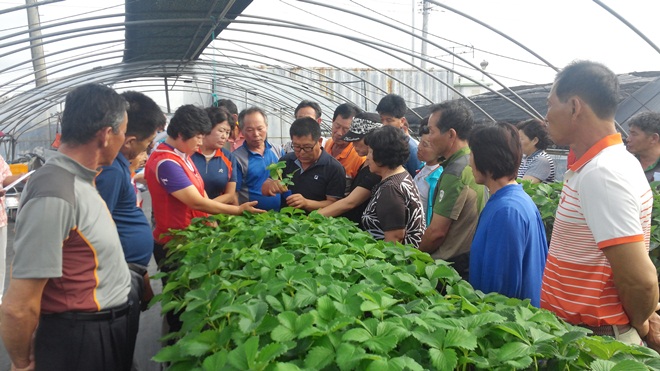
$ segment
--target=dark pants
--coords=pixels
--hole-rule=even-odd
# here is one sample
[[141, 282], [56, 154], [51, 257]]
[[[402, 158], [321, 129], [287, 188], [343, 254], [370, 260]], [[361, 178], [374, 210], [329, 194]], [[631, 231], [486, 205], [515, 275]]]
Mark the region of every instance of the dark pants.
[[[170, 272], [175, 269], [169, 265], [164, 264], [166, 257], [167, 251], [164, 246], [154, 241], [154, 247], [153, 252], [154, 258], [161, 272]], [[178, 313], [174, 313], [173, 311], [166, 312], [166, 318], [169, 328], [170, 333], [179, 331], [182, 325]], [[167, 285], [167, 278], [164, 277], [161, 279], [163, 288]]]
[[132, 270], [129, 270], [131, 274], [131, 289], [128, 298], [129, 309], [128, 320], [128, 353], [129, 358], [132, 362], [135, 349], [136, 341], [139, 328], [139, 324], [141, 311], [140, 306], [140, 300], [142, 296], [144, 285], [144, 277]]
[[470, 256], [470, 252], [455, 256], [445, 261], [453, 263], [452, 266], [459, 274], [463, 280], [469, 281], [469, 274]]
[[71, 318], [64, 318], [57, 315], [42, 315], [36, 332], [34, 353], [36, 370], [63, 371], [86, 371], [90, 370], [99, 371], [115, 371], [130, 370], [132, 361], [129, 337], [129, 313], [118, 317], [96, 321]]

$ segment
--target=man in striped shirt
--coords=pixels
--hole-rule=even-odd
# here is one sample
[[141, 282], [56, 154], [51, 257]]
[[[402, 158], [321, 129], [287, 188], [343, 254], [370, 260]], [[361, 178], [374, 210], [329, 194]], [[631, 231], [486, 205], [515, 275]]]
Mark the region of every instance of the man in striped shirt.
[[551, 138], [557, 145], [569, 145], [576, 153], [577, 161], [568, 168], [558, 208], [542, 285], [541, 307], [552, 311], [570, 323], [589, 328], [597, 335], [609, 335], [625, 342], [639, 344], [649, 331], [649, 321], [658, 303], [658, 282], [656, 270], [648, 255], [653, 197], [643, 172], [635, 158], [626, 150], [619, 133], [615, 131], [614, 118], [619, 96], [617, 76], [601, 64], [580, 60], [571, 64], [558, 73], [548, 99], [547, 121]]

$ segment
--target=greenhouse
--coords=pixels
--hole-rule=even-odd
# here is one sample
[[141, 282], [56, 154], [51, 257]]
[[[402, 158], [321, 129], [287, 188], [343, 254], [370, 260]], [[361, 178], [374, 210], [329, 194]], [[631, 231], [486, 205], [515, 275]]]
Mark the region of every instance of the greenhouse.
[[[285, 180], [304, 181], [300, 154], [317, 149], [297, 143], [292, 129], [301, 101], [315, 101], [323, 146], [331, 139], [336, 145], [336, 109], [343, 103], [384, 123], [381, 98], [394, 94], [404, 100], [405, 139], [423, 144], [434, 119], [440, 124], [438, 103], [455, 102], [468, 110], [475, 127], [506, 123], [514, 125], [533, 119], [548, 126], [551, 139], [560, 138], [552, 121], [569, 111], [548, 111], [557, 96], [556, 76], [573, 61], [595, 61], [609, 68], [618, 84], [612, 132], [639, 159], [651, 182], [660, 180], [657, 161], [647, 166], [628, 138], [646, 127], [636, 119], [642, 114], [660, 112], [660, 30], [655, 24], [660, 5], [640, 0], [616, 1], [412, 0], [141, 0], [92, 2], [79, 0], [9, 0], [0, 4], [0, 153], [14, 176], [35, 173], [60, 147], [67, 94], [88, 83], [98, 83], [120, 93], [138, 91], [155, 102], [169, 124], [180, 107], [212, 108], [229, 99], [239, 112], [258, 106], [267, 128], [267, 141], [275, 147], [292, 145], [292, 159], [302, 169]], [[315, 208], [299, 207], [282, 197], [282, 207], [262, 214], [208, 212], [208, 219], [191, 221], [189, 228], [172, 231], [167, 244], [169, 271], [161, 272], [154, 258], [147, 266], [155, 296], [148, 310], [142, 312], [132, 364], [138, 370], [257, 370], [590, 369], [609, 370], [660, 369], [660, 356], [648, 347], [624, 345], [592, 330], [603, 326], [576, 327], [531, 302], [474, 289], [455, 263], [424, 252], [429, 236], [421, 237], [420, 248], [389, 242], [347, 219], [321, 216], [328, 203]], [[524, 178], [522, 188], [536, 206], [551, 251], [554, 227], [565, 228], [561, 205], [568, 194], [562, 185], [591, 154], [572, 138], [549, 143], [544, 153], [553, 163], [553, 180], [533, 185]], [[642, 203], [640, 233], [654, 265], [660, 267], [657, 246], [660, 242], [657, 184], [652, 184]], [[7, 243], [5, 288], [10, 286], [15, 236], [20, 236], [21, 193], [26, 178], [18, 184], [6, 184]], [[136, 191], [149, 224], [163, 209], [150, 191], [137, 180]], [[426, 214], [424, 228], [429, 232], [445, 190], [439, 189], [419, 201]], [[0, 370], [11, 369], [13, 346], [0, 346]], [[163, 318], [166, 312], [177, 313], [182, 330], [169, 332]], [[267, 178], [285, 185], [283, 157]], [[605, 195], [618, 189], [605, 182], [593, 184], [589, 190], [602, 187]], [[227, 167], [231, 171], [249, 172], [238, 159]], [[239, 181], [233, 208], [243, 204]], [[615, 291], [621, 276], [616, 275], [610, 288]], [[459, 215], [444, 218], [456, 225]], [[621, 299], [621, 311], [632, 311]], [[446, 162], [454, 152], [437, 157]], [[525, 131], [518, 125], [514, 137]], [[458, 140], [468, 141], [452, 129]], [[559, 234], [557, 241], [572, 240]], [[522, 146], [520, 156], [530, 157]]]

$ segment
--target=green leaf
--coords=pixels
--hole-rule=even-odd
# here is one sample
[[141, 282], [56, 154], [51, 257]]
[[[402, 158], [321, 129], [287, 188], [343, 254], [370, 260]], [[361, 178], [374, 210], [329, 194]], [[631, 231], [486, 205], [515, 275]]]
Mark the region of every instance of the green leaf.
[[391, 366], [395, 366], [399, 370], [403, 370], [408, 369], [412, 371], [423, 371], [426, 369], [412, 358], [407, 356], [402, 356], [400, 357], [391, 358], [389, 361], [390, 368], [394, 368]]
[[390, 368], [387, 360], [382, 358], [379, 358], [373, 361], [367, 366], [366, 371], [382, 371], [389, 370]]
[[333, 362], [335, 354], [333, 350], [329, 348], [317, 346], [312, 348], [308, 353], [306, 357], [304, 363], [306, 368], [315, 369], [319, 370], [324, 368]]
[[443, 339], [444, 335], [440, 335], [445, 331], [443, 330], [438, 330], [437, 333], [431, 334], [430, 333], [417, 330], [413, 332], [413, 336], [422, 343], [434, 348], [442, 348], [443, 346], [442, 337]]
[[282, 343], [270, 343], [264, 347], [260, 350], [258, 355], [256, 358], [256, 362], [261, 363], [270, 363], [276, 358], [285, 353], [289, 348]]
[[533, 362], [532, 358], [528, 356], [527, 356], [513, 360], [509, 360], [504, 363], [511, 366], [512, 366], [516, 369], [525, 369], [529, 367]]
[[152, 359], [153, 361], [162, 363], [178, 361], [184, 359], [184, 356], [182, 356], [180, 347], [176, 345], [171, 345], [173, 346], [169, 346], [162, 348]]
[[490, 312], [485, 313], [480, 313], [470, 316], [464, 318], [464, 321], [468, 330], [473, 330], [483, 326], [487, 324], [494, 323], [503, 323], [507, 319], [498, 313]]
[[466, 299], [467, 298], [463, 297], [461, 299], [461, 310], [466, 311], [472, 314], [478, 313], [479, 311], [477, 307]]
[[309, 290], [305, 289], [301, 289], [296, 292], [294, 299], [294, 305], [299, 308], [307, 307], [314, 304], [317, 300], [316, 294]]
[[[578, 339], [584, 338], [584, 340], [587, 340], [587, 334], [586, 336], [587, 329], [583, 328], [574, 327], [573, 330], [561, 335], [561, 342], [564, 343], [570, 343], [574, 342]], [[581, 331], [576, 331], [577, 329], [581, 329]]]
[[301, 370], [296, 364], [292, 363], [281, 363], [281, 362], [276, 364], [275, 369], [277, 371], [299, 371]]
[[317, 310], [320, 317], [327, 321], [331, 320], [336, 316], [337, 310], [334, 305], [333, 300], [329, 296], [325, 295], [318, 298], [317, 303]]
[[268, 307], [266, 303], [262, 302], [258, 302], [246, 306], [250, 316], [243, 316], [239, 321], [239, 328], [243, 333], [248, 334], [258, 327], [261, 322], [266, 314]]
[[309, 335], [309, 330], [311, 329], [314, 322], [314, 318], [312, 314], [306, 313], [299, 316], [294, 312], [289, 311], [278, 314], [278, 318], [280, 325], [274, 328], [271, 334], [272, 340], [281, 342], [292, 340], [304, 334]]
[[202, 363], [202, 367], [204, 371], [215, 371], [224, 369], [228, 358], [228, 351], [224, 349], [220, 351], [205, 358]]
[[280, 324], [272, 330], [271, 335], [271, 340], [278, 342], [283, 342], [290, 341], [296, 338], [295, 325], [292, 327], [288, 327], [284, 325]]
[[613, 371], [647, 371], [648, 369], [644, 364], [639, 362], [635, 360], [623, 360], [623, 361], [616, 362], [618, 363], [610, 370]]
[[279, 312], [284, 312], [284, 307], [280, 301], [278, 299], [271, 295], [267, 295], [265, 298], [266, 301], [270, 306], [272, 308]]
[[228, 361], [232, 366], [241, 370], [247, 370], [252, 368], [252, 366], [255, 362], [258, 351], [259, 341], [259, 337], [254, 336], [250, 338], [244, 343], [240, 345], [235, 349], [230, 352], [228, 356]]
[[550, 340], [555, 339], [555, 336], [552, 334], [539, 329], [534, 327], [530, 327], [530, 329], [529, 329], [531, 337], [534, 342], [538, 342]]
[[364, 358], [366, 353], [364, 349], [349, 343], [341, 343], [337, 349], [337, 353], [336, 360], [337, 364], [341, 370], [350, 370], [355, 369], [358, 363]]
[[513, 342], [506, 344], [500, 348], [495, 350], [496, 354], [498, 360], [504, 362], [509, 360], [513, 360], [524, 357], [530, 355], [530, 346], [526, 344], [519, 342]]
[[196, 357], [200, 357], [206, 353], [212, 348], [212, 344], [201, 342], [196, 339], [189, 339], [183, 338], [185, 339], [180, 340], [177, 345], [181, 347], [182, 353], [184, 355], [190, 355]]
[[196, 360], [185, 360], [173, 364], [168, 367], [168, 371], [189, 371], [195, 369], [198, 365], [198, 361]]
[[370, 339], [372, 336], [368, 331], [362, 328], [354, 328], [345, 332], [341, 339], [344, 341], [353, 341], [362, 343]]
[[386, 354], [396, 347], [398, 341], [395, 336], [377, 336], [369, 339], [363, 343], [363, 344], [374, 352], [384, 354]]
[[516, 323], [511, 322], [507, 322], [493, 327], [504, 331], [522, 340], [526, 340], [525, 331], [525, 329], [520, 325]]
[[336, 332], [342, 329], [355, 323], [355, 318], [346, 316], [342, 316], [334, 319], [329, 325], [329, 330], [333, 332]]
[[450, 371], [455, 369], [458, 361], [457, 353], [452, 349], [437, 349], [433, 348], [428, 351], [433, 365], [437, 370], [444, 371]]
[[451, 329], [446, 333], [444, 340], [444, 348], [451, 347], [473, 350], [477, 347], [477, 337], [473, 334], [463, 329]]
[[197, 265], [193, 266], [189, 274], [189, 279], [194, 279], [202, 277], [210, 274], [209, 268], [204, 264], [195, 264]]
[[293, 254], [289, 253], [284, 253], [276, 258], [274, 262], [275, 265], [279, 265], [284, 266], [288, 264], [293, 264], [295, 261], [295, 257]]
[[410, 332], [407, 328], [407, 326], [405, 326], [400, 323], [395, 323], [395, 320], [386, 320], [386, 322], [382, 322], [378, 324], [376, 334], [379, 336], [394, 336], [396, 339], [401, 340], [409, 336], [410, 336]]
[[590, 370], [595, 371], [610, 371], [616, 366], [615, 362], [599, 359], [592, 361], [589, 366]]
[[304, 313], [297, 318], [295, 323], [295, 327], [296, 335], [300, 336], [302, 334], [307, 331], [313, 326], [314, 322], [314, 318], [312, 314], [310, 313]]

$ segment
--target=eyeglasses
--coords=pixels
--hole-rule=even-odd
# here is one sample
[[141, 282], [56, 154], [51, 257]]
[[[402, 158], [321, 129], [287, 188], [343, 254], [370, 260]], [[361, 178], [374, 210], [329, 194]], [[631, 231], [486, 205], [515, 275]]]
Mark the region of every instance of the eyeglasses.
[[299, 152], [301, 151], [306, 152], [310, 152], [315, 148], [318, 143], [318, 142], [311, 146], [304, 146], [292, 145], [294, 152]]

